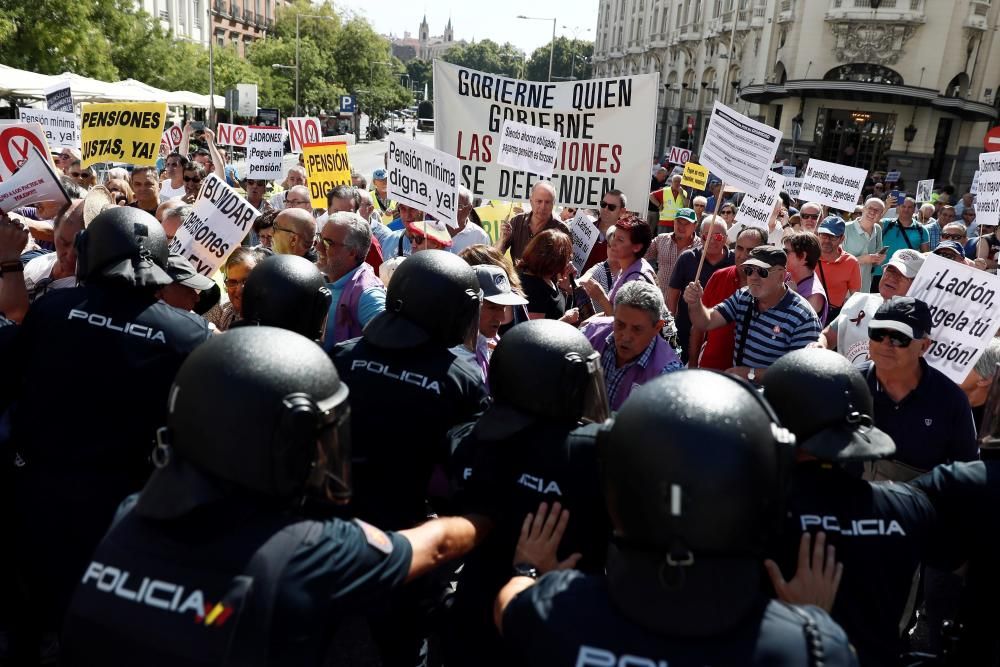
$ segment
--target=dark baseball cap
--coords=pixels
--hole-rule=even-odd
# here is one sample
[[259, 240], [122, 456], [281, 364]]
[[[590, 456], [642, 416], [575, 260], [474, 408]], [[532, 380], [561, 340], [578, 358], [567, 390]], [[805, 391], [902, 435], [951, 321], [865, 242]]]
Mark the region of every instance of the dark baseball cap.
[[778, 266], [786, 266], [787, 262], [787, 253], [782, 249], [773, 245], [761, 245], [750, 250], [748, 257], [744, 262], [743, 266], [755, 266], [767, 269]]
[[869, 324], [869, 329], [885, 329], [897, 331], [914, 339], [921, 339], [929, 334], [933, 326], [931, 314], [928, 306], [925, 302], [909, 296], [895, 296], [881, 304]]
[[818, 234], [825, 234], [839, 237], [844, 235], [846, 227], [844, 220], [838, 216], [834, 215], [826, 217], [819, 226], [816, 232]]
[[933, 251], [934, 254], [945, 256], [949, 253], [943, 253], [939, 251], [949, 251], [959, 257], [964, 259], [965, 255], [963, 246], [958, 241], [950, 240], [942, 240]]
[[167, 272], [175, 283], [179, 283], [188, 287], [202, 291], [210, 289], [216, 285], [211, 279], [197, 272], [192, 265], [181, 254], [171, 253], [168, 259]]

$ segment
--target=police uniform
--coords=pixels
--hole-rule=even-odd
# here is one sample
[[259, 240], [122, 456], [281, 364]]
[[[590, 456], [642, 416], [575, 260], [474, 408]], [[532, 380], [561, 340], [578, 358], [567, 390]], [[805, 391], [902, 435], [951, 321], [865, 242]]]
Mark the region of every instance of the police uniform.
[[815, 607], [794, 607], [761, 597], [740, 624], [726, 632], [704, 637], [670, 636], [652, 632], [637, 625], [623, 615], [609, 596], [607, 579], [570, 570], [549, 573], [510, 602], [503, 615], [503, 636], [516, 650], [518, 665], [594, 667], [607, 665], [637, 667], [715, 667], [740, 665], [785, 666], [823, 665], [832, 667], [858, 664], [845, 634], [823, 611]]

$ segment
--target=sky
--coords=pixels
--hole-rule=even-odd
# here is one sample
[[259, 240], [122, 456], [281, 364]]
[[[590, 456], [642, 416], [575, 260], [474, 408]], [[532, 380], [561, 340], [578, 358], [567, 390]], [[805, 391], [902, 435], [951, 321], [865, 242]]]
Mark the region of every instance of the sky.
[[[402, 37], [405, 30], [417, 37], [422, 16], [426, 13], [431, 36], [442, 35], [447, 21], [451, 18], [456, 40], [477, 41], [488, 38], [500, 44], [509, 41], [530, 55], [533, 50], [550, 42], [552, 37], [552, 17], [556, 17], [556, 35], [592, 41], [597, 22], [598, 0], [549, 0], [543, 3], [533, 0], [506, 0], [502, 2], [470, 2], [454, 3], [437, 1], [403, 0], [380, 0], [376, 1], [342, 0], [334, 5], [348, 8], [366, 17], [378, 32]], [[520, 14], [545, 18], [550, 20], [520, 20], [515, 17]]]

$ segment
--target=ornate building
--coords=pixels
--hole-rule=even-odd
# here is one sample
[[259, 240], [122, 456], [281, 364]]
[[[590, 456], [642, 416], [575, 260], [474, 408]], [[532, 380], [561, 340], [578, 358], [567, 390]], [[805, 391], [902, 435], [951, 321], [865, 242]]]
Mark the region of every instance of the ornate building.
[[594, 77], [658, 71], [661, 76], [656, 153], [674, 144], [698, 146], [704, 135], [707, 114], [716, 98], [785, 132], [781, 157], [815, 157], [874, 170], [899, 169], [909, 185], [925, 177], [966, 187], [971, 179], [987, 128], [996, 123], [1000, 101], [1000, 59], [991, 49], [1000, 46], [996, 33], [1000, 3], [981, 0], [600, 0], [594, 59]]
[[268, 32], [273, 29], [275, 10], [286, 5], [288, 0], [139, 0], [138, 5], [152, 16], [158, 18], [165, 29], [170, 29], [177, 38], [195, 42], [207, 48], [210, 31], [203, 27], [208, 23], [207, 18], [211, 14], [212, 32], [217, 46], [232, 45], [241, 56], [245, 56], [247, 45], [257, 39], [265, 38]]

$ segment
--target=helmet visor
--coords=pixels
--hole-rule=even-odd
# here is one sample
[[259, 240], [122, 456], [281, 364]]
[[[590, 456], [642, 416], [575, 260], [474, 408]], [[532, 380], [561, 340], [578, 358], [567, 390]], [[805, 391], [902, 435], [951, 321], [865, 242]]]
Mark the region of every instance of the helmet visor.
[[480, 289], [477, 294], [471, 290], [467, 289], [466, 294], [469, 299], [472, 306], [469, 310], [469, 319], [463, 329], [462, 343], [468, 350], [475, 351], [478, 340], [480, 319], [480, 313], [483, 293]]
[[587, 374], [584, 382], [583, 407], [581, 419], [586, 423], [602, 423], [610, 417], [610, 411], [605, 382], [599, 353], [595, 352], [586, 358], [585, 362]]
[[307, 481], [307, 493], [312, 496], [338, 504], [346, 504], [352, 496], [351, 477], [351, 444], [350, 409], [347, 401], [343, 400], [323, 413], [323, 425], [317, 435], [317, 456]]

